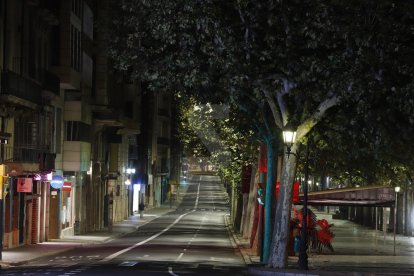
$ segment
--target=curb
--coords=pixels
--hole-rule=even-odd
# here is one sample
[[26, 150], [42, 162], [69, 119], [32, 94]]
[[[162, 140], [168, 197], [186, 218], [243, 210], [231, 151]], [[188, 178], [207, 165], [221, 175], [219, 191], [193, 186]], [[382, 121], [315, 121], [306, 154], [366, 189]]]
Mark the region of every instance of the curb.
[[63, 249], [52, 252], [46, 253], [43, 254], [33, 258], [27, 260], [14, 262], [8, 262], [0, 261], [0, 267], [5, 266], [19, 266], [24, 265], [30, 262], [35, 261], [41, 258], [50, 256], [62, 253], [73, 249], [77, 247], [78, 247], [78, 245], [74, 245], [73, 247]]
[[233, 248], [238, 249], [243, 258], [246, 265], [250, 265], [253, 264], [249, 255], [245, 253], [242, 247], [241, 248], [241, 243], [234, 231], [233, 227], [230, 222], [230, 216], [229, 214], [225, 214], [224, 217], [225, 221], [225, 225], [230, 237], [230, 240], [232, 244]]

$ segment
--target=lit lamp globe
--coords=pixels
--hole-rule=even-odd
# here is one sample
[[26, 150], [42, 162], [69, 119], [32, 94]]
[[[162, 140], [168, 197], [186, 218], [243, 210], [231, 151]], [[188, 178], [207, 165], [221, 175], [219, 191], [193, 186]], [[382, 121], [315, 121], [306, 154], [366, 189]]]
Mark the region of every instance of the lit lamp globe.
[[286, 143], [288, 154], [290, 153], [290, 150], [295, 141], [296, 137], [296, 130], [289, 126], [286, 126], [283, 131], [283, 138], [285, 145]]

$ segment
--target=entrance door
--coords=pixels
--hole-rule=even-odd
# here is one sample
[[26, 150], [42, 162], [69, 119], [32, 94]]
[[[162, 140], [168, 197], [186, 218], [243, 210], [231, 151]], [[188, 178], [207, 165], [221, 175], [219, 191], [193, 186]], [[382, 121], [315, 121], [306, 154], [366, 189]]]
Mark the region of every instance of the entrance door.
[[59, 221], [60, 207], [59, 203], [60, 199], [60, 191], [56, 190], [55, 190], [51, 188], [50, 198], [49, 209], [49, 238], [52, 239], [58, 239], [60, 235], [59, 234], [59, 227], [60, 219]]

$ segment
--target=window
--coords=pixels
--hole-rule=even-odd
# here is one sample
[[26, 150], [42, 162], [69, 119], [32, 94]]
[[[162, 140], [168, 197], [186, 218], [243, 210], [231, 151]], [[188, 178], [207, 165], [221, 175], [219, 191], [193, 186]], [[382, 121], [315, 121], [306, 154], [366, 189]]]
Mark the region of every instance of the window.
[[59, 26], [53, 26], [51, 32], [51, 38], [50, 43], [51, 47], [51, 64], [55, 66], [59, 66], [60, 64], [60, 30]]
[[129, 118], [133, 118], [133, 102], [129, 101], [127, 103], [126, 101], [124, 108], [125, 108], [124, 111], [124, 115]]
[[72, 13], [76, 15], [78, 18], [82, 18], [82, 0], [72, 0]]
[[81, 32], [73, 25], [71, 25], [70, 37], [71, 45], [71, 67], [75, 70], [79, 72], [81, 71]]
[[170, 136], [169, 129], [169, 125], [168, 121], [161, 121], [159, 124], [159, 130], [158, 137], [170, 138], [168, 137]]
[[56, 108], [55, 119], [55, 152], [57, 153], [61, 153], [61, 139], [62, 121], [62, 109], [60, 108]]
[[66, 121], [65, 124], [65, 140], [68, 141], [77, 141], [90, 142], [90, 125], [77, 121]]

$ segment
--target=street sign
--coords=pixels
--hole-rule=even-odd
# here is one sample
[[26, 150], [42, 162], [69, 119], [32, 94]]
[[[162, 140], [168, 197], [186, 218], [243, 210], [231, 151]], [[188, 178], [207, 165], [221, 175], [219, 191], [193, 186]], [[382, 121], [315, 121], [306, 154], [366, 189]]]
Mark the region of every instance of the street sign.
[[31, 178], [18, 178], [17, 185], [17, 192], [20, 192], [31, 193], [33, 189], [33, 179]]

